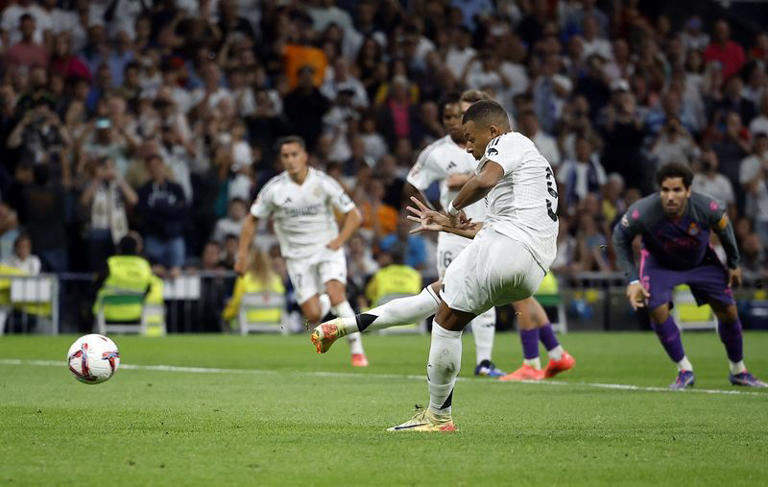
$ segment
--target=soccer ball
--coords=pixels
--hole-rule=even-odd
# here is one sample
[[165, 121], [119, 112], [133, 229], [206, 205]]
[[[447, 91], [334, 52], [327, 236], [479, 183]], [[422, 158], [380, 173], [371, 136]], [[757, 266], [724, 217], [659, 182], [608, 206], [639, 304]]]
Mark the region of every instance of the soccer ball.
[[106, 381], [114, 375], [118, 368], [120, 360], [117, 346], [110, 338], [97, 334], [88, 334], [77, 339], [70, 347], [67, 356], [69, 369], [78, 381], [88, 384], [98, 384]]

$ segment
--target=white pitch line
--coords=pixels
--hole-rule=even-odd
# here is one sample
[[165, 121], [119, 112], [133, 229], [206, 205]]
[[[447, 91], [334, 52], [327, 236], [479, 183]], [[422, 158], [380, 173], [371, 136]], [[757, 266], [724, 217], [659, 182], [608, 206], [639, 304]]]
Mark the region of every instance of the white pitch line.
[[[421, 375], [364, 373], [344, 372], [306, 371], [284, 371], [260, 369], [239, 369], [183, 366], [126, 364], [121, 363], [119, 369], [187, 373], [220, 374], [259, 375], [277, 375], [281, 374], [318, 377], [396, 379], [425, 381], [425, 377]], [[701, 389], [688, 389], [684, 391], [673, 391], [668, 388], [627, 384], [595, 383], [586, 382], [547, 381], [519, 381], [518, 383], [552, 386], [580, 386], [603, 389], [649, 392], [697, 393], [723, 395], [739, 395], [762, 396], [768, 398], [768, 394], [756, 392], [733, 390]], [[64, 367], [65, 361], [10, 359], [0, 359], [0, 365], [16, 366], [25, 365], [29, 366]], [[508, 384], [500, 381], [486, 381], [491, 383], [502, 384]], [[473, 380], [466, 378], [457, 378], [462, 381]]]

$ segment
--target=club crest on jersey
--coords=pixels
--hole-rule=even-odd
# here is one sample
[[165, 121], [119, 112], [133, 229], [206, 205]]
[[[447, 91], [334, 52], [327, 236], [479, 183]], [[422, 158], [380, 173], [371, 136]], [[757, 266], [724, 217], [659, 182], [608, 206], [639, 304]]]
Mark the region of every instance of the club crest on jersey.
[[626, 228], [628, 228], [630, 225], [629, 221], [626, 214], [622, 217], [621, 221], [621, 225]]
[[688, 229], [688, 234], [692, 236], [697, 236], [700, 232], [700, 230], [698, 226], [695, 222], [691, 222]]

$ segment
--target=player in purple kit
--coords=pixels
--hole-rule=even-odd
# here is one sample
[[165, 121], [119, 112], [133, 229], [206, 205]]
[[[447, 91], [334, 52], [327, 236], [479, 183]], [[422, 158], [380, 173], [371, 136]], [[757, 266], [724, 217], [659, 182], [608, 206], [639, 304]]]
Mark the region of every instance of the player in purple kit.
[[[619, 263], [628, 279], [627, 295], [633, 308], [647, 307], [656, 333], [669, 357], [677, 364], [679, 371], [677, 379], [669, 388], [680, 389], [692, 387], [695, 380], [692, 366], [685, 354], [679, 329], [670, 314], [670, 304], [674, 287], [680, 284], [689, 285], [697, 303], [710, 305], [718, 319], [718, 333], [725, 347], [730, 364], [729, 381], [735, 385], [758, 387], [768, 386], [747, 371], [743, 361], [742, 330], [731, 288], [741, 283], [738, 251], [732, 226], [728, 219], [724, 205], [706, 194], [691, 191], [692, 173], [688, 166], [680, 163], [671, 163], [662, 167], [657, 174], [660, 192], [641, 199], [631, 206], [614, 229], [613, 236]], [[727, 269], [718, 259], [709, 243], [710, 230], [718, 235], [727, 254]], [[643, 244], [639, 273], [634, 262], [632, 242], [636, 235], [641, 235]]]

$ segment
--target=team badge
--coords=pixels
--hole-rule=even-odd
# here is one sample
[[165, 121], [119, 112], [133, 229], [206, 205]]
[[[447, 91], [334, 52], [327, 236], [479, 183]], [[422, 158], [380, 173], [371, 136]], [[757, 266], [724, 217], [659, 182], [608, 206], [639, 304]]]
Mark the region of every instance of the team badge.
[[695, 222], [691, 222], [688, 229], [688, 234], [692, 236], [697, 236], [700, 232], [700, 230], [698, 226]]

